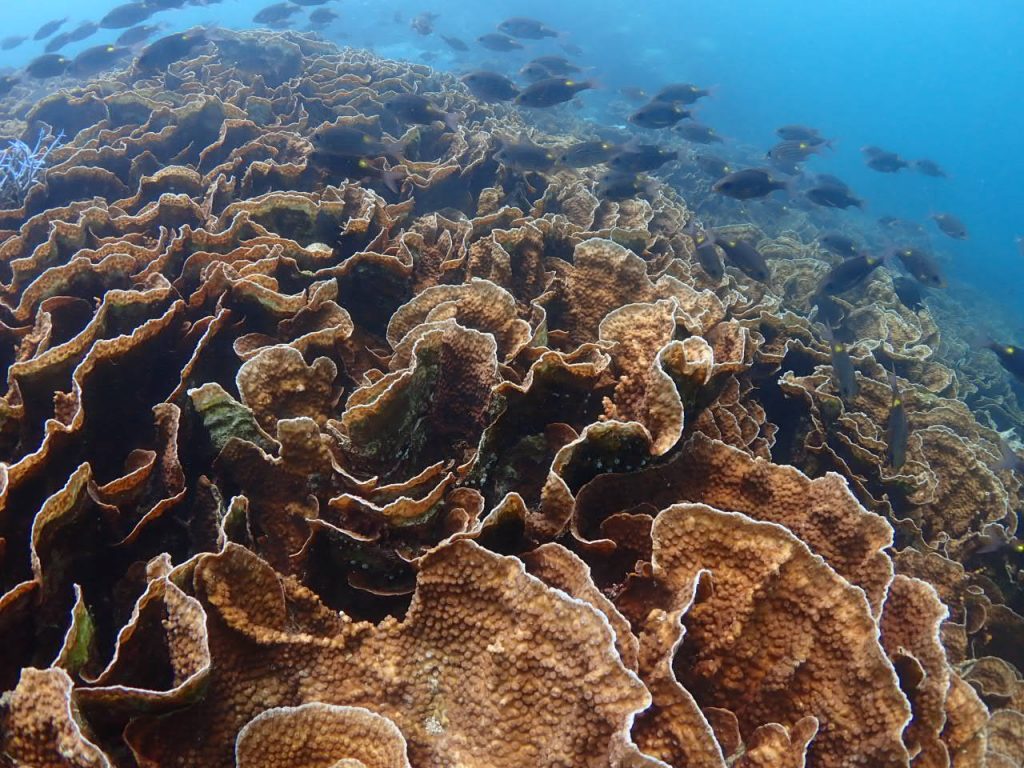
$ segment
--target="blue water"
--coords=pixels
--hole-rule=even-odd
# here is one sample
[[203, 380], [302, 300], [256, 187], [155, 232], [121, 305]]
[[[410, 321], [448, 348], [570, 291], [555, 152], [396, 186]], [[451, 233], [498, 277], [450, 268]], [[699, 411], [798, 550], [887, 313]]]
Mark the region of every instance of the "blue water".
[[[593, 106], [608, 101], [618, 87], [632, 85], [652, 90], [669, 81], [689, 81], [717, 86], [715, 97], [702, 103], [700, 119], [734, 141], [765, 150], [774, 142], [774, 128], [783, 123], [807, 123], [836, 139], [836, 150], [812, 161], [808, 168], [838, 174], [868, 203], [867, 216], [851, 219], [867, 226], [880, 215], [894, 215], [923, 222], [952, 282], [950, 291], [996, 302], [1024, 342], [1024, 309], [1020, 300], [1024, 261], [1014, 237], [1024, 234], [1024, 160], [1020, 138], [1024, 115], [1024, 5], [1014, 0], [932, 0], [821, 0], [705, 2], [603, 2], [518, 0], [514, 2], [332, 2], [343, 20], [325, 33], [342, 44], [372, 47], [383, 55], [416, 58], [427, 50], [437, 53], [433, 65], [461, 72], [479, 65], [516, 67], [536, 53], [561, 52], [554, 41], [532, 44], [525, 53], [496, 54], [474, 46], [470, 54], [455, 56], [436, 35], [421, 37], [409, 30], [408, 19], [426, 9], [440, 14], [436, 30], [471, 41], [511, 14], [540, 18], [585, 50], [579, 59], [605, 87], [579, 97]], [[34, 3], [5, 3], [5, 34], [30, 34], [50, 17], [69, 15], [72, 21], [96, 20], [118, 3], [98, 0], [50, 0]], [[219, 5], [160, 13], [171, 29], [212, 22], [242, 28], [265, 2], [227, 0]], [[864, 167], [859, 148], [874, 143], [910, 158], [933, 158], [951, 174], [950, 179], [933, 179], [915, 173], [879, 174]], [[967, 224], [972, 238], [960, 243], [942, 236], [926, 218], [939, 210], [955, 213]], [[21, 66], [41, 51], [42, 44], [30, 43], [0, 55], [0, 68]], [[117, 32], [106, 32], [68, 49], [66, 54], [116, 37]]]

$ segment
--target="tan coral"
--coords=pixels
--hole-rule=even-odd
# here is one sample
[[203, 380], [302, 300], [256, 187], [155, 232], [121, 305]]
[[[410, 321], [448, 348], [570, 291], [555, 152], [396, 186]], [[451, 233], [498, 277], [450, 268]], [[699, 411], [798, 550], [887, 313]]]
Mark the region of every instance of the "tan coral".
[[364, 708], [336, 706], [320, 703], [311, 703], [296, 707], [282, 707], [266, 710], [244, 726], [237, 737], [235, 768], [328, 768], [339, 765], [349, 765], [353, 768], [411, 768], [406, 755], [406, 743], [400, 731], [391, 721]]
[[468, 766], [607, 765], [611, 754], [623, 749], [627, 724], [650, 700], [642, 685], [619, 661], [610, 627], [598, 611], [526, 576], [518, 561], [491, 554], [471, 542], [461, 541], [438, 549], [423, 560], [417, 582], [417, 594], [404, 621], [386, 620], [378, 626], [355, 624], [322, 606], [310, 592], [278, 577], [252, 554], [231, 544], [222, 555], [204, 557], [194, 569], [198, 596], [209, 614], [214, 674], [204, 702], [162, 720], [137, 721], [128, 733], [143, 766], [161, 764], [170, 749], [177, 759], [210, 766], [229, 765], [235, 736], [245, 723], [267, 708], [312, 702], [367, 707], [395, 722], [407, 739], [411, 764], [456, 763]]
[[839, 766], [858, 761], [881, 766], [907, 765], [908, 755], [899, 737], [910, 718], [910, 709], [898, 686], [896, 675], [878, 642], [877, 629], [862, 591], [850, 585], [783, 527], [698, 505], [677, 505], [664, 510], [654, 521], [654, 577], [668, 588], [676, 601], [685, 601], [701, 571], [709, 570], [714, 589], [706, 599], [697, 601], [685, 614], [686, 636], [673, 666], [681, 681], [703, 706], [723, 707], [735, 712], [745, 735], [770, 721], [792, 726], [809, 714], [817, 718], [822, 728], [810, 747], [812, 765]]
[[0, 745], [4, 756], [16, 764], [45, 768], [110, 768], [111, 763], [98, 747], [87, 738], [75, 718], [72, 696], [72, 680], [64, 670], [57, 668], [43, 670], [25, 667], [17, 687], [0, 698]]

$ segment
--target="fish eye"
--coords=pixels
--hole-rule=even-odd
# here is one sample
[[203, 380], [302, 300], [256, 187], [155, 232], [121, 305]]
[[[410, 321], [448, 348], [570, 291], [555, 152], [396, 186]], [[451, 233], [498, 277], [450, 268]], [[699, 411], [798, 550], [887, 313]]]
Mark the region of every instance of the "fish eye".
[[358, 162], [358, 167], [366, 169], [369, 165], [369, 163], [364, 159], [360, 159]]
[[834, 349], [834, 352], [838, 353], [842, 353], [843, 351], [843, 346], [840, 344], [836, 344], [833, 349]]

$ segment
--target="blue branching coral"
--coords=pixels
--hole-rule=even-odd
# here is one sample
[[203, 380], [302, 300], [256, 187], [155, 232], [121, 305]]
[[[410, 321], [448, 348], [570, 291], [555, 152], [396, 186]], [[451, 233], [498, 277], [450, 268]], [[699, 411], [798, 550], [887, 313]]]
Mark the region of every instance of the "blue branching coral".
[[34, 147], [20, 140], [11, 141], [8, 147], [0, 152], [0, 209], [21, 207], [28, 192], [34, 184], [41, 181], [50, 153], [62, 144], [63, 131], [55, 137], [48, 131], [41, 131]]

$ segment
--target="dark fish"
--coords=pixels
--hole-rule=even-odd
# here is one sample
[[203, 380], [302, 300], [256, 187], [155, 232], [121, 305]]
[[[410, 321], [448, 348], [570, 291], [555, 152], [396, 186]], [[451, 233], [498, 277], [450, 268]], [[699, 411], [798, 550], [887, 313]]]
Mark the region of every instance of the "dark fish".
[[758, 169], [745, 169], [728, 174], [717, 181], [712, 188], [715, 192], [740, 200], [745, 200], [763, 197], [774, 191], [786, 189], [788, 185], [784, 182], [773, 179], [766, 171]]
[[525, 136], [521, 136], [517, 141], [499, 138], [500, 147], [493, 157], [507, 167], [522, 171], [548, 171], [554, 167], [556, 160], [556, 155], [553, 150], [534, 143]]
[[849, 237], [839, 233], [831, 232], [824, 235], [819, 238], [819, 243], [828, 250], [844, 258], [851, 258], [859, 254], [860, 249], [856, 241]]
[[806, 192], [806, 197], [818, 206], [844, 209], [850, 207], [863, 208], [863, 201], [855, 197], [846, 188], [830, 185], [825, 185], [812, 188]]
[[714, 155], [699, 155], [695, 157], [695, 162], [698, 168], [704, 173], [712, 178], [719, 179], [733, 172], [732, 166], [724, 160]]
[[582, 168], [605, 163], [621, 150], [613, 143], [601, 140], [593, 140], [578, 143], [571, 146], [560, 155], [558, 159], [559, 164], [575, 168]]
[[946, 178], [948, 175], [943, 168], [933, 161], [928, 159], [921, 159], [912, 162], [913, 169], [924, 175], [939, 178]]
[[[1024, 459], [1017, 454], [1005, 440], [1000, 440], [1001, 456], [1001, 460], [996, 469], [1012, 471], [1024, 475]], [[1017, 551], [1024, 552], [1024, 545]]]
[[515, 99], [515, 103], [521, 106], [540, 108], [550, 107], [571, 100], [577, 93], [595, 87], [591, 81], [577, 81], [565, 78], [558, 77], [545, 79], [534, 83], [523, 90]]
[[845, 313], [842, 307], [832, 296], [818, 292], [812, 296], [811, 301], [815, 308], [814, 313], [829, 326], [833, 328], [839, 328], [845, 318]]
[[676, 126], [674, 130], [678, 133], [686, 140], [693, 143], [703, 144], [722, 143], [723, 139], [717, 134], [714, 128], [699, 123], [691, 122], [687, 122]]
[[754, 280], [765, 283], [770, 279], [770, 271], [764, 257], [753, 245], [746, 241], [729, 238], [720, 239], [716, 237], [715, 242], [724, 251], [729, 262]]
[[207, 43], [209, 39], [203, 30], [192, 30], [182, 33], [176, 33], [159, 38], [147, 46], [138, 57], [135, 65], [137, 70], [141, 72], [151, 72], [165, 70], [170, 64], [183, 58], [199, 47]]
[[424, 12], [413, 18], [410, 23], [410, 27], [420, 35], [428, 35], [432, 33], [434, 29], [434, 22], [440, 15], [430, 12]]
[[892, 371], [887, 372], [892, 394], [890, 409], [888, 418], [886, 439], [887, 445], [887, 460], [890, 467], [897, 471], [902, 468], [905, 462], [909, 432], [909, 425], [901, 392], [898, 388], [896, 376]]
[[252, 17], [252, 21], [259, 24], [273, 24], [283, 22], [287, 20], [294, 14], [301, 10], [296, 6], [287, 2], [274, 3], [263, 8]]
[[[535, 58], [529, 62], [526, 66], [535, 65], [550, 73], [550, 76], [560, 76], [567, 77], [582, 71], [581, 68], [573, 64], [562, 56], [548, 55]], [[525, 74], [522, 69], [521, 73]]]
[[469, 50], [469, 46], [465, 42], [458, 38], [453, 36], [440, 35], [441, 39], [451, 48], [457, 51], [464, 52]]
[[651, 129], [657, 129], [671, 127], [683, 119], [691, 116], [691, 113], [676, 102], [652, 101], [629, 116], [628, 120], [635, 125]]
[[541, 39], [547, 37], [557, 37], [558, 33], [537, 20], [524, 17], [513, 17], [501, 22], [497, 28], [500, 32], [513, 37], [528, 39]]
[[89, 75], [111, 67], [120, 60], [127, 57], [131, 53], [128, 48], [111, 45], [100, 45], [88, 48], [79, 53], [73, 60], [70, 67], [71, 71], [78, 75]]
[[968, 233], [966, 228], [962, 221], [953, 214], [945, 213], [940, 213], [929, 216], [944, 234], [953, 239], [964, 240], [968, 239]]
[[631, 142], [623, 147], [620, 151], [610, 158], [608, 162], [615, 172], [622, 173], [637, 173], [654, 170], [669, 162], [678, 159], [678, 151], [665, 149], [656, 145], [635, 143]]
[[156, 8], [147, 2], [130, 2], [115, 7], [100, 19], [99, 26], [105, 29], [121, 29], [134, 26], [146, 20], [156, 12]]
[[9, 93], [20, 81], [16, 78], [8, 75], [0, 76], [0, 96], [3, 96]]
[[45, 53], [54, 53], [71, 43], [71, 32], [63, 32], [54, 36], [49, 40], [44, 48]]
[[693, 240], [697, 259], [701, 267], [712, 280], [719, 282], [724, 276], [724, 266], [715, 246], [714, 234], [707, 230], [701, 232], [697, 230], [695, 221], [691, 221], [685, 232]]
[[406, 177], [401, 172], [386, 170], [376, 163], [371, 158], [343, 157], [338, 156], [332, 160], [331, 168], [344, 177], [356, 179], [362, 182], [371, 181], [379, 181], [397, 195], [400, 191], [399, 183]]
[[0, 43], [0, 50], [11, 50], [19, 46], [28, 39], [26, 36], [11, 36], [3, 39]]
[[866, 159], [866, 165], [870, 168], [879, 172], [888, 173], [894, 173], [900, 171], [901, 169], [909, 167], [909, 163], [901, 158], [895, 153], [887, 151], [877, 147], [870, 146], [862, 149]]
[[785, 165], [802, 163], [812, 155], [820, 152], [825, 143], [813, 144], [804, 140], [783, 140], [775, 145], [768, 151], [767, 156], [774, 161]]
[[654, 182], [636, 174], [623, 173], [612, 171], [600, 178], [596, 191], [598, 196], [608, 200], [618, 202], [641, 195], [648, 197], [654, 196], [656, 189]]
[[362, 157], [379, 157], [385, 155], [401, 160], [404, 146], [401, 142], [383, 142], [377, 137], [358, 127], [346, 125], [322, 124], [313, 134], [310, 139], [316, 153], [321, 156]]
[[116, 45], [129, 46], [142, 42], [150, 37], [160, 29], [160, 25], [140, 25], [125, 30], [116, 40]]
[[690, 105], [696, 103], [699, 99], [710, 95], [711, 91], [699, 87], [689, 83], [678, 83], [669, 85], [664, 87], [653, 97], [653, 101]]
[[620, 94], [630, 101], [639, 102], [645, 101], [649, 99], [649, 94], [644, 89], [636, 87], [624, 87], [618, 90]]
[[328, 8], [317, 8], [309, 14], [309, 22], [317, 28], [322, 28], [331, 24], [341, 17], [336, 12]]
[[86, 39], [96, 33], [99, 29], [98, 25], [92, 22], [87, 22], [82, 23], [66, 34], [68, 43], [78, 42]]
[[910, 221], [893, 216], [883, 216], [878, 219], [878, 224], [884, 228], [891, 230], [901, 230], [905, 233], [911, 235], [924, 235], [924, 229], [919, 223]]
[[1013, 345], [1005, 345], [994, 342], [990, 342], [984, 345], [996, 354], [1002, 366], [1019, 380], [1024, 382], [1024, 348]]
[[301, 6], [310, 7], [325, 5], [330, 0], [291, 0], [293, 3]]
[[63, 18], [52, 20], [42, 25], [33, 36], [33, 40], [39, 41], [49, 37], [55, 33], [67, 20], [67, 16]]
[[786, 125], [776, 129], [776, 134], [782, 139], [786, 141], [803, 141], [814, 144], [826, 143], [826, 139], [822, 137], [817, 129], [811, 127], [800, 125]]
[[492, 102], [513, 100], [519, 93], [519, 89], [510, 79], [498, 73], [483, 70], [469, 73], [461, 78], [473, 95], [485, 101]]
[[878, 267], [883, 263], [883, 259], [867, 255], [860, 255], [846, 260], [833, 267], [823, 279], [818, 292], [828, 295], [834, 295], [848, 291], [862, 282]]
[[451, 130], [457, 130], [459, 116], [455, 113], [447, 113], [433, 105], [430, 101], [420, 95], [410, 93], [394, 95], [384, 103], [384, 109], [402, 122], [418, 124], [428, 124], [438, 121], [442, 122]]
[[38, 79], [45, 79], [58, 76], [64, 74], [70, 65], [70, 60], [63, 56], [58, 54], [44, 54], [32, 60], [26, 67], [25, 71], [29, 76]]
[[541, 65], [533, 62], [530, 62], [523, 66], [519, 71], [520, 76], [531, 82], [535, 82], [557, 76]]
[[480, 45], [488, 49], [496, 51], [503, 52], [522, 49], [523, 45], [516, 40], [503, 34], [495, 33], [489, 33], [476, 38]]
[[897, 251], [898, 258], [915, 279], [927, 286], [935, 288], [944, 288], [946, 284], [937, 264], [931, 255], [919, 249], [913, 248], [904, 248]]
[[902, 304], [909, 309], [916, 312], [923, 307], [923, 295], [921, 289], [921, 285], [917, 280], [901, 275], [893, 277], [893, 283], [894, 291]]
[[856, 377], [855, 368], [847, 347], [844, 343], [837, 339], [831, 327], [826, 323], [824, 337], [829, 346], [834, 383], [841, 399], [845, 402], [852, 400], [859, 393], [859, 384]]

